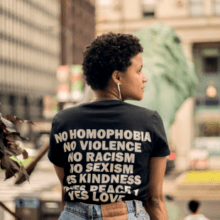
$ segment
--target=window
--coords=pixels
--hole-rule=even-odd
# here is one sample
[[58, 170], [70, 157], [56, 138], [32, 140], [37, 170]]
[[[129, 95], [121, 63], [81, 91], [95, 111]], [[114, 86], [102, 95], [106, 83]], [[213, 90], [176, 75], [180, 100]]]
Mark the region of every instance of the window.
[[218, 106], [219, 104], [219, 100], [216, 98], [206, 98], [205, 101], [205, 105], [208, 106]]
[[202, 122], [197, 125], [198, 127], [198, 134], [195, 136], [202, 137], [219, 137], [220, 135], [220, 123], [217, 121], [205, 121], [207, 122]]
[[12, 106], [16, 105], [15, 104], [15, 96], [14, 95], [10, 95], [9, 98], [9, 104]]
[[214, 14], [218, 16], [220, 16], [220, 0], [213, 0], [214, 4]]
[[141, 5], [143, 16], [144, 17], [153, 17], [155, 15], [156, 1], [157, 0], [141, 0]]
[[15, 109], [15, 96], [14, 95], [10, 95], [9, 98], [10, 109], [10, 113], [8, 114], [15, 115], [16, 114]]
[[199, 17], [204, 15], [204, 4], [203, 6], [204, 0], [190, 0], [190, 7], [189, 5], [190, 9], [190, 15], [194, 17]]
[[39, 109], [39, 118], [43, 119], [43, 111], [44, 107], [43, 102], [43, 98], [40, 98], [40, 99], [38, 103]]
[[207, 137], [213, 136], [217, 137], [215, 136], [220, 136], [220, 123], [218, 122], [208, 122], [204, 123], [204, 136]]
[[27, 107], [29, 103], [28, 104], [28, 99], [26, 95], [24, 98], [24, 106], [26, 106]]
[[218, 57], [205, 57], [203, 58], [204, 64], [204, 69], [205, 73], [214, 73], [214, 74], [218, 73]]
[[202, 52], [203, 69], [204, 74], [215, 74], [213, 75], [219, 74], [220, 70], [219, 65], [220, 54], [218, 49], [203, 49]]

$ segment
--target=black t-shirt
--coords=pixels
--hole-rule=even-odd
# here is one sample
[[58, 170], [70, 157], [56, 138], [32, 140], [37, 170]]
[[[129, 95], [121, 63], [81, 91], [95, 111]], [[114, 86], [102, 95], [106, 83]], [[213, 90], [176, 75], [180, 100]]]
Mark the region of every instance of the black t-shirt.
[[92, 204], [101, 204], [133, 199], [145, 201], [149, 182], [149, 161], [151, 157], [162, 157], [170, 154], [162, 120], [157, 112], [116, 100], [108, 100], [88, 103], [60, 111], [53, 119], [50, 140], [50, 149], [48, 155], [51, 162], [57, 166], [64, 168], [65, 176], [63, 182], [63, 186], [66, 191], [64, 201], [79, 201]]

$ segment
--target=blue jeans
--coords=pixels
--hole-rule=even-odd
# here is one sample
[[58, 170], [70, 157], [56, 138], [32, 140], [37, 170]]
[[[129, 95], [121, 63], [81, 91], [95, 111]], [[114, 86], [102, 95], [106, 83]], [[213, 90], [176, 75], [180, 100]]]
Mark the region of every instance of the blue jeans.
[[[103, 220], [102, 216], [101, 205], [85, 204], [86, 203], [76, 202], [67, 202], [64, 208], [64, 210], [61, 214], [59, 220]], [[133, 200], [131, 201], [125, 201], [126, 203], [128, 215], [128, 220], [150, 220], [150, 219], [149, 215], [145, 212], [144, 211], [143, 206], [141, 201], [137, 201]], [[114, 220], [114, 218], [111, 219]]]

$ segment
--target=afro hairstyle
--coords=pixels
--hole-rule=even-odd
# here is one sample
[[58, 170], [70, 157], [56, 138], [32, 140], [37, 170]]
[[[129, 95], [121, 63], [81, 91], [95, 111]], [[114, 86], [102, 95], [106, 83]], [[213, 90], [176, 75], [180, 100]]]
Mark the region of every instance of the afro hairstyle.
[[114, 33], [110, 32], [110, 33], [101, 35], [94, 39], [90, 46], [87, 47], [83, 54], [83, 71], [87, 84], [90, 85], [93, 90], [105, 90], [114, 71], [117, 70], [121, 72], [126, 72], [128, 67], [132, 64], [130, 59], [143, 51], [143, 47], [139, 42], [140, 40], [136, 37], [130, 34]]

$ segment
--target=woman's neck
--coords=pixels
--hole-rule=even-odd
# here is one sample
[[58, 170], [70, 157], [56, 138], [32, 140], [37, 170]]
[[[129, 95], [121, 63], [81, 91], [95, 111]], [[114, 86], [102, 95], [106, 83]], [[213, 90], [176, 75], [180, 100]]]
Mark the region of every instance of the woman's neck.
[[91, 102], [98, 101], [112, 100], [121, 100], [115, 97], [113, 98], [106, 98], [108, 97], [103, 98], [105, 97], [101, 98], [100, 97], [98, 98], [94, 97]]
[[94, 96], [93, 100], [96, 101], [112, 100], [120, 100], [120, 96], [119, 98], [118, 95], [113, 93], [100, 91], [96, 91], [95, 93], [94, 91]]

